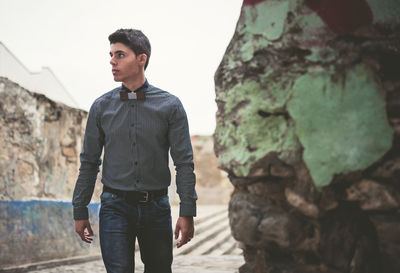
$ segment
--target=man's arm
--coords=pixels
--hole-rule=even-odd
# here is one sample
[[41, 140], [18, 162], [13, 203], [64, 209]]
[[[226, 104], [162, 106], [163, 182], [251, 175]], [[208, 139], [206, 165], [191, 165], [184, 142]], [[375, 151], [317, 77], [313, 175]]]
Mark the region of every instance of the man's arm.
[[193, 217], [196, 216], [196, 205], [197, 195], [195, 189], [195, 184], [196, 180], [194, 172], [193, 153], [190, 138], [188, 123], [186, 114], [181, 102], [177, 98], [177, 104], [169, 119], [169, 141], [171, 149], [171, 155], [176, 167], [176, 181], [177, 189], [180, 199], [180, 207], [179, 218], [176, 225], [175, 232], [176, 240], [181, 232], [181, 240], [178, 244], [179, 247], [190, 241], [194, 234], [194, 228]]
[[[73, 215], [75, 222], [75, 229], [83, 241], [90, 243], [92, 239], [90, 238], [93, 234], [88, 218], [89, 218], [87, 206], [89, 203], [93, 194], [95, 183], [101, 162], [100, 158], [104, 143], [104, 134], [98, 120], [98, 111], [96, 101], [90, 109], [85, 132], [83, 148], [80, 157], [81, 165], [79, 171], [79, 175], [74, 190], [72, 203], [73, 205]], [[85, 232], [86, 229], [89, 232]]]

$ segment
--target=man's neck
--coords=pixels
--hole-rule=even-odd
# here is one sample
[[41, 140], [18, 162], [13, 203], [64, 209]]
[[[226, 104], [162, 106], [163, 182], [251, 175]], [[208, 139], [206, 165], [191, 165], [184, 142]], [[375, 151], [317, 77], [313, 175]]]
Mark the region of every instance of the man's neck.
[[144, 75], [143, 73], [143, 75], [137, 78], [130, 80], [124, 81], [123, 84], [125, 87], [132, 91], [134, 91], [140, 87], [145, 83], [146, 79]]

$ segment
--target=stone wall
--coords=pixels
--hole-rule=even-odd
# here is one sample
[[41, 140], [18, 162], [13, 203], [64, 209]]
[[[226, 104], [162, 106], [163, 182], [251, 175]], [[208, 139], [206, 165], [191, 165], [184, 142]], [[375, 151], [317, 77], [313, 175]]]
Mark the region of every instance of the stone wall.
[[55, 102], [40, 94], [33, 93], [6, 79], [0, 77], [0, 137], [1, 141], [0, 148], [0, 200], [21, 200], [35, 198], [49, 198], [66, 201], [70, 201], [76, 180], [76, 176], [79, 168], [79, 158], [87, 117], [87, 112]]
[[235, 191], [230, 202], [230, 221], [233, 235], [242, 245], [246, 262], [239, 272], [386, 272], [400, 272], [400, 140], [400, 16], [400, 2], [371, 0], [280, 0], [244, 0], [236, 31], [215, 76], [218, 109], [216, 130], [214, 135], [216, 152], [221, 168], [228, 172]]
[[[79, 157], [87, 116], [87, 112], [54, 102], [42, 95], [30, 92], [6, 78], [0, 77], [0, 235], [0, 268], [4, 266], [65, 257], [76, 255], [88, 254], [93, 249], [83, 245], [75, 234], [72, 213], [71, 198], [79, 167]], [[98, 204], [93, 204], [91, 208], [92, 212], [92, 221], [96, 227]], [[98, 183], [94, 200], [98, 200], [101, 185]]]

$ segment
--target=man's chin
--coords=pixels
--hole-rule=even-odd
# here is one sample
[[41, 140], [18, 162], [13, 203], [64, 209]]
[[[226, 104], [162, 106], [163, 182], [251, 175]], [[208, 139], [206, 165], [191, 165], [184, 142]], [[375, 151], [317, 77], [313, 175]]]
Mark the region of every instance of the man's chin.
[[114, 76], [114, 81], [116, 82], [120, 82], [123, 80], [121, 78]]

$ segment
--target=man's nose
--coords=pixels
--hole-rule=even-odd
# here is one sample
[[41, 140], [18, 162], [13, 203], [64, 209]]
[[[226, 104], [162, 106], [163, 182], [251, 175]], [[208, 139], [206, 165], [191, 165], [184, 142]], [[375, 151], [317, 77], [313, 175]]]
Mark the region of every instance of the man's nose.
[[110, 63], [113, 67], [114, 66], [117, 64], [114, 58], [112, 58], [110, 59]]

